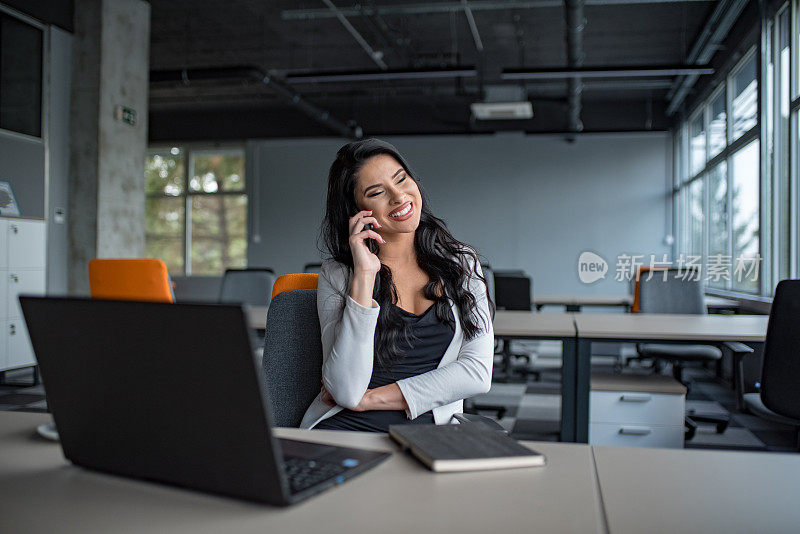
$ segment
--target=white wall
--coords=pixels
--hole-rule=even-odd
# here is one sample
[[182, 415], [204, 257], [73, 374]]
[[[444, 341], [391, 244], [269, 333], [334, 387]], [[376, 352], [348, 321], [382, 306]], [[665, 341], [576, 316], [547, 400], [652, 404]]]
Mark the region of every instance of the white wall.
[[[435, 214], [446, 221], [455, 237], [476, 247], [496, 269], [521, 268], [533, 275], [535, 294], [574, 293], [627, 293], [627, 285], [613, 280], [619, 253], [662, 254], [670, 251], [663, 241], [669, 230], [670, 139], [666, 133], [581, 135], [571, 144], [558, 136], [423, 136], [388, 138], [406, 157], [426, 191]], [[251, 240], [248, 253], [249, 265], [273, 267], [277, 273], [298, 272], [306, 262], [318, 261], [316, 241], [324, 207], [327, 170], [343, 140], [252, 141], [248, 143], [248, 179], [251, 196]], [[577, 273], [577, 258], [584, 249], [597, 252], [609, 262], [608, 278], [588, 286], [580, 282]]]

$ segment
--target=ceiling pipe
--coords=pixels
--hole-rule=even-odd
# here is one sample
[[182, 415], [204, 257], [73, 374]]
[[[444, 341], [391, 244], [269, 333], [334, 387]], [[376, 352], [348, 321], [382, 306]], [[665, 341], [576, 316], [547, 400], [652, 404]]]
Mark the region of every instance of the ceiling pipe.
[[700, 75], [713, 74], [715, 69], [708, 67], [662, 66], [652, 67], [633, 66], [635, 67], [610, 67], [563, 69], [530, 69], [518, 68], [504, 69], [499, 77], [503, 80], [545, 80], [575, 78], [629, 78], [652, 77], [664, 77], [695, 74]]
[[[583, 32], [586, 22], [583, 10], [585, 0], [564, 0], [567, 29], [566, 35], [568, 58], [568, 65], [570, 69], [580, 69], [583, 64], [584, 55], [583, 46]], [[568, 78], [568, 90], [567, 99], [568, 103], [567, 118], [567, 130], [571, 132], [579, 132], [583, 130], [583, 125], [580, 119], [581, 110], [582, 84], [580, 75]]]
[[[721, 0], [711, 14], [693, 45], [685, 63], [692, 65], [707, 65], [714, 55], [747, 4], [749, 0]], [[687, 96], [699, 77], [698, 73], [676, 79], [667, 95], [669, 103], [666, 112], [667, 116], [671, 116], [676, 112]]]
[[346, 124], [334, 117], [328, 112], [307, 101], [301, 94], [285, 86], [281, 80], [257, 67], [247, 66], [233, 67], [150, 71], [150, 83], [172, 82], [189, 85], [193, 82], [238, 79], [244, 79], [262, 83], [289, 103], [312, 118], [344, 137], [358, 139], [364, 136], [361, 126], [353, 124]]
[[[405, 4], [366, 5], [358, 4], [353, 7], [336, 9], [344, 17], [353, 17], [363, 13], [369, 15], [418, 15], [450, 13], [463, 11], [463, 4], [459, 1], [449, 2]], [[470, 0], [470, 7], [471, 11], [483, 11], [559, 7], [563, 5], [562, 0]], [[281, 11], [282, 20], [307, 20], [329, 18], [335, 18], [336, 14], [327, 9], [294, 9]], [[585, 0], [585, 5], [596, 6], [632, 5], [697, 2], [706, 2], [710, 0]]]
[[285, 77], [286, 84], [311, 83], [363, 82], [370, 81], [383, 81], [406, 80], [462, 78], [471, 78], [477, 76], [477, 70], [473, 67], [460, 67], [456, 68], [421, 69], [407, 70], [365, 71], [330, 71], [289, 73]]
[[331, 0], [322, 0], [322, 1], [336, 17], [346, 29], [376, 64], [383, 70], [388, 69], [388, 65], [383, 60], [383, 52], [374, 50], [361, 35], [352, 25], [337, 7], [333, 4]]

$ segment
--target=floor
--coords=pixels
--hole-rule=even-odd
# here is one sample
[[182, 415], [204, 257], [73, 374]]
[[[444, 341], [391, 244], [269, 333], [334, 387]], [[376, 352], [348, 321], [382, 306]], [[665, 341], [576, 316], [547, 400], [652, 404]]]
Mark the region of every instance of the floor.
[[[472, 399], [482, 414], [495, 418], [517, 439], [557, 441], [560, 428], [560, 347], [546, 344], [539, 347], [531, 367], [540, 371], [540, 378], [522, 383], [494, 383], [490, 391]], [[697, 448], [772, 451], [795, 451], [795, 433], [791, 427], [768, 422], [758, 417], [737, 411], [734, 392], [726, 385], [718, 382], [711, 372], [703, 369], [692, 369], [685, 372], [693, 382], [687, 398], [687, 409], [694, 409], [699, 413], [727, 413], [731, 415], [731, 423], [724, 433], [718, 435], [712, 425], [701, 425], [695, 437], [686, 444], [686, 448]], [[36, 412], [48, 412], [43, 385], [31, 386], [32, 374], [29, 369], [7, 372], [0, 387], [0, 410]], [[592, 360], [594, 370], [610, 371], [617, 359], [607, 354], [594, 354]], [[633, 367], [626, 372], [651, 372]]]

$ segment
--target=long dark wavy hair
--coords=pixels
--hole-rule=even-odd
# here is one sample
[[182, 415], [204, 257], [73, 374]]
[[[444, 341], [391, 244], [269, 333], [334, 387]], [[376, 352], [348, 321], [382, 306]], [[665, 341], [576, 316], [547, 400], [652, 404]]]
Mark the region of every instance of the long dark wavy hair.
[[[465, 338], [470, 340], [480, 332], [479, 321], [491, 321], [491, 317], [483, 317], [478, 310], [476, 297], [467, 289], [470, 276], [477, 276], [486, 287], [486, 280], [478, 271], [479, 257], [474, 249], [455, 239], [448, 230], [444, 221], [434, 216], [418, 178], [411, 170], [405, 159], [393, 145], [379, 139], [369, 138], [347, 144], [339, 150], [329, 172], [326, 211], [322, 224], [320, 238], [324, 245], [323, 252], [332, 259], [353, 269], [353, 258], [349, 243], [349, 219], [360, 210], [356, 202], [355, 193], [358, 173], [369, 159], [380, 154], [391, 155], [417, 183], [422, 199], [422, 208], [419, 225], [415, 233], [414, 244], [418, 265], [428, 274], [430, 281], [422, 288], [426, 298], [433, 301], [437, 318], [453, 327], [448, 296], [455, 303]], [[376, 361], [386, 369], [403, 357], [398, 347], [399, 338], [411, 339], [411, 329], [395, 306], [397, 295], [390, 268], [382, 263], [374, 288], [373, 297], [381, 306], [374, 341]], [[491, 316], [494, 316], [494, 305], [487, 292]]]

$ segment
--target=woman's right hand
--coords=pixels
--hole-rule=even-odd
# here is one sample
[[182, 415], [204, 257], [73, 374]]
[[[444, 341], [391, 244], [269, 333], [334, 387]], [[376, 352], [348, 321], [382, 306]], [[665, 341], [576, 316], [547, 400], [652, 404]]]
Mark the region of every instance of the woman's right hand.
[[386, 242], [376, 231], [365, 229], [366, 224], [371, 224], [376, 227], [382, 227], [372, 215], [372, 210], [364, 210], [351, 217], [349, 221], [349, 244], [353, 258], [354, 272], [376, 273], [380, 270], [381, 264], [379, 259], [376, 254], [372, 253], [369, 249], [366, 242], [367, 239], [375, 239], [382, 244]]

